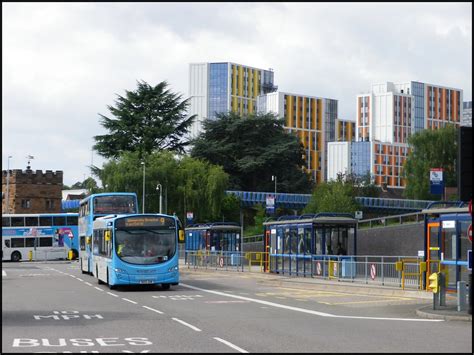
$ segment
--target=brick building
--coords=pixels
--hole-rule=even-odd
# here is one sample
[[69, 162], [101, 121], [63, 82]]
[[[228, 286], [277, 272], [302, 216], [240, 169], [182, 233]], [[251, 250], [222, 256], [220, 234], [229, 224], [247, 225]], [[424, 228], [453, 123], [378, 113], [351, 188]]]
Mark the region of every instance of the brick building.
[[[55, 171], [47, 170], [44, 174], [41, 169], [35, 171], [28, 169], [24, 171], [19, 169], [9, 170], [8, 197], [7, 194], [7, 170], [2, 170], [2, 213], [57, 213], [61, 212], [61, 206], [63, 182], [63, 171]], [[9, 210], [7, 212], [7, 201]]]

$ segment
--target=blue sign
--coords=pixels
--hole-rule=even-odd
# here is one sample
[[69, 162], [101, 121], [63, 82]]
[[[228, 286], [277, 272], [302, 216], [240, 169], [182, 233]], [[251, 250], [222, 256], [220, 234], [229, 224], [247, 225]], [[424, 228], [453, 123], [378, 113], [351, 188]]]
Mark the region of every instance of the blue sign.
[[468, 267], [467, 267], [469, 271], [472, 271], [472, 250], [468, 250], [467, 253]]
[[266, 210], [267, 214], [274, 214], [275, 212], [275, 197], [271, 195], [270, 195], [266, 197]]
[[436, 168], [430, 170], [430, 193], [432, 194], [436, 194], [443, 195], [444, 191], [444, 189], [443, 170], [438, 168]]

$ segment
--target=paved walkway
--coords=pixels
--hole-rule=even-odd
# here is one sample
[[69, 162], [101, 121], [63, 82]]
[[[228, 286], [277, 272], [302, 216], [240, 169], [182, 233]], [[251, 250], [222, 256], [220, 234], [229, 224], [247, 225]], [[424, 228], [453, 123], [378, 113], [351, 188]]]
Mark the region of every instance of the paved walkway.
[[[433, 300], [433, 293], [414, 289], [402, 289], [398, 287], [359, 283], [308, 277], [298, 277], [268, 273], [248, 272], [248, 273], [273, 282], [278, 281], [282, 286], [290, 284], [293, 286], [299, 285], [303, 287], [310, 285], [318, 285], [319, 288], [330, 289], [336, 289], [343, 292], [376, 294], [390, 296], [397, 296], [427, 299]], [[456, 294], [446, 294], [446, 306], [440, 306], [434, 311], [432, 304], [420, 308], [416, 310], [417, 315], [422, 318], [441, 319], [449, 321], [468, 321], [472, 322], [472, 314], [469, 314], [467, 310], [457, 311], [457, 298]], [[229, 270], [212, 268], [198, 267], [196, 270], [212, 273], [236, 273], [236, 270]], [[194, 270], [193, 266], [188, 267], [183, 261], [179, 260], [181, 269]]]

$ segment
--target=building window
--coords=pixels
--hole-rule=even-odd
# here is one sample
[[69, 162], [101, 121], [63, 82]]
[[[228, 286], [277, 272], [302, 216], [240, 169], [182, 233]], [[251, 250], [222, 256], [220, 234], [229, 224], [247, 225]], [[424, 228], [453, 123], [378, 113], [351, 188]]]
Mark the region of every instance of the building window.
[[31, 208], [31, 200], [27, 199], [22, 199], [21, 202], [21, 207], [24, 208]]
[[48, 199], [46, 201], [46, 209], [54, 209], [54, 200]]

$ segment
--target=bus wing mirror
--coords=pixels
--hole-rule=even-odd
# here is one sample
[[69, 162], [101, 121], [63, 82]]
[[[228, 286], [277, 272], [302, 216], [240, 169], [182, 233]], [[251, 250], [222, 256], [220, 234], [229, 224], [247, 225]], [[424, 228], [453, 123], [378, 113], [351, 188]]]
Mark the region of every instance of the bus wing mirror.
[[86, 240], [86, 244], [91, 244], [91, 237], [87, 237]]
[[184, 241], [184, 236], [185, 238], [184, 234], [184, 230], [179, 230], [179, 241]]
[[106, 230], [108, 231], [105, 231], [105, 239], [106, 241], [110, 241], [111, 239], [111, 234], [110, 230]]

